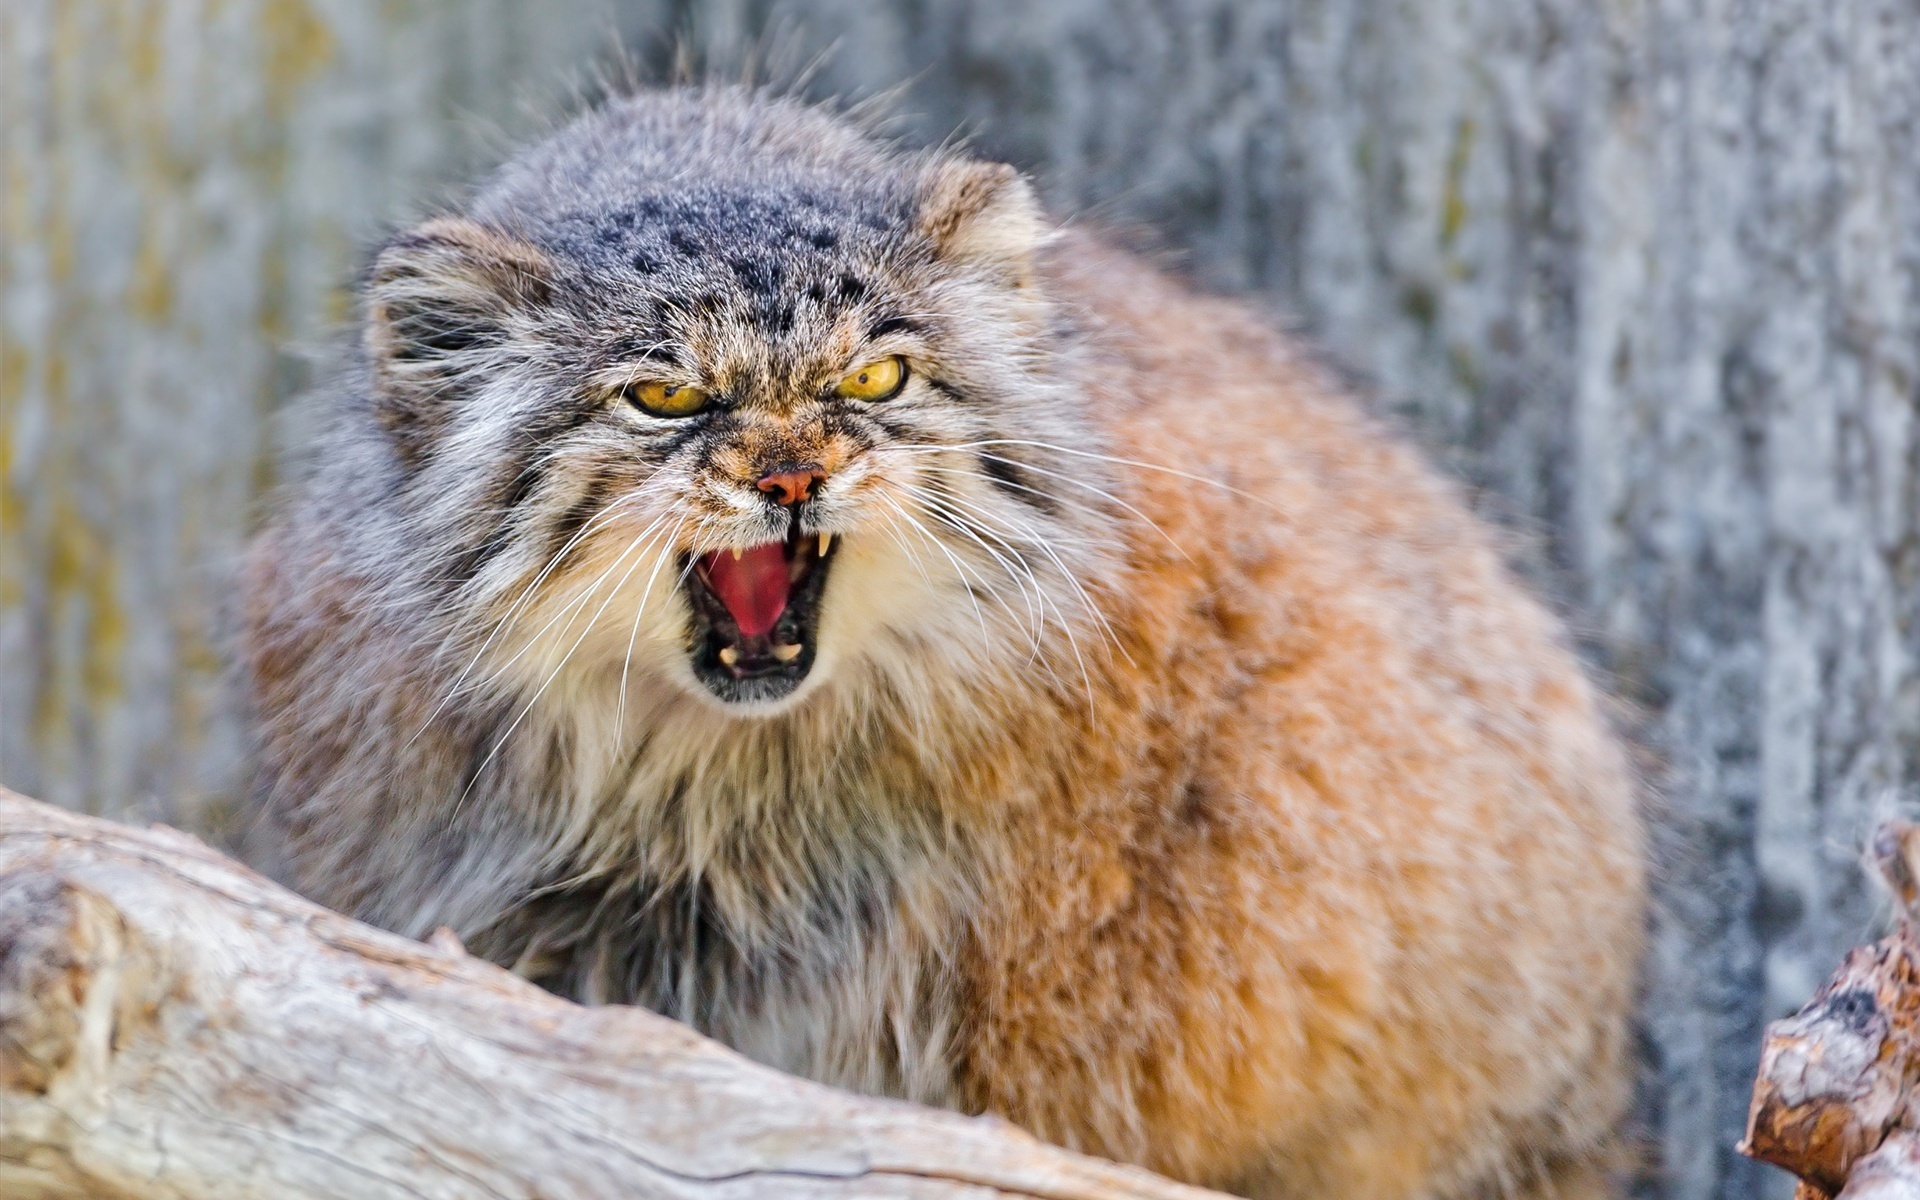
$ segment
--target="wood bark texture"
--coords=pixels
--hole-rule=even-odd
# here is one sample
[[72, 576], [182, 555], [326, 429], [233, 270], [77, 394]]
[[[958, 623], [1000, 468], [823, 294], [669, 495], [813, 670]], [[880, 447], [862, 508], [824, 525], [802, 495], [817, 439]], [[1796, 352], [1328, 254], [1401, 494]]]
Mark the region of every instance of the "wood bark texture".
[[635, 1008], [575, 1006], [468, 955], [450, 938], [417, 944], [316, 907], [171, 829], [138, 830], [65, 812], [0, 790], [0, 1195], [21, 1200], [257, 1200], [510, 1197], [546, 1200], [754, 1197], [1046, 1197], [1052, 1200], [1202, 1200], [1212, 1194], [1045, 1145], [1003, 1122], [853, 1096], [759, 1066], [669, 1020]]
[[1880, 942], [1854, 950], [1799, 1014], [1768, 1026], [1741, 1152], [1789, 1171], [1799, 1178], [1798, 1200], [1920, 1199], [1920, 932], [1920, 827], [1901, 820], [1885, 824], [1874, 838], [1874, 857], [1900, 908], [1897, 929]]

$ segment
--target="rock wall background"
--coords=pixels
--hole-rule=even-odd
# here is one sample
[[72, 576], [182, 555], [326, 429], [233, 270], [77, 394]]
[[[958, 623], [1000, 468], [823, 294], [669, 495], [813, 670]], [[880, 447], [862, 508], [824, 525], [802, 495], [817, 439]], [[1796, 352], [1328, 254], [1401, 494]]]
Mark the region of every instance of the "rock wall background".
[[1790, 1193], [1782, 1177], [1733, 1155], [1762, 1022], [1799, 1005], [1847, 946], [1873, 933], [1878, 903], [1855, 866], [1863, 831], [1909, 798], [1920, 763], [1919, 323], [1913, 302], [1920, 255], [1920, 9], [1888, 0], [1141, 0], [647, 0], [378, 4], [368, 0], [15, 0], [0, 11], [6, 209], [0, 410], [0, 781], [79, 808], [219, 829], [243, 755], [219, 651], [228, 569], [273, 471], [269, 418], [309, 377], [306, 357], [345, 317], [359, 246], [496, 152], [476, 127], [528, 128], [567, 94], [568, 82], [621, 38], [654, 60], [667, 32], [728, 63], [756, 44], [795, 58], [834, 43], [814, 90], [863, 95], [904, 81], [902, 131], [934, 139], [964, 127], [982, 149], [1031, 169], [1070, 219], [1151, 226], [1192, 273], [1311, 331], [1524, 536], [1527, 568], [1564, 603], [1652, 748], [1663, 799], [1663, 874], [1645, 1020], [1650, 1191], [1680, 1200]]

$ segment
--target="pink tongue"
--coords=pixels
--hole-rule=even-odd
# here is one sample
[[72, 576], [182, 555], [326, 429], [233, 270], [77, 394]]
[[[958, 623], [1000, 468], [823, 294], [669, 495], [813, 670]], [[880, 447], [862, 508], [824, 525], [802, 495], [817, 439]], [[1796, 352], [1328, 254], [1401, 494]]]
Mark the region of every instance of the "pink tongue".
[[787, 605], [789, 586], [788, 563], [781, 543], [770, 543], [744, 551], [737, 560], [730, 550], [704, 555], [700, 564], [712, 590], [724, 603], [742, 634], [747, 637], [761, 637], [770, 631]]

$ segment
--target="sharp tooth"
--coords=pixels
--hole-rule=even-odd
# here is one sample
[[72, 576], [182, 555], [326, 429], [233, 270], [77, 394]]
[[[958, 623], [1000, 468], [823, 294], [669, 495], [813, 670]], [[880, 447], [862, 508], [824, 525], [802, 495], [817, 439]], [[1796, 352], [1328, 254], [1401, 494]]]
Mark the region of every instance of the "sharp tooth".
[[819, 534], [818, 547], [818, 555], [823, 558], [828, 554], [833, 534], [824, 532]]
[[741, 559], [743, 552], [740, 548], [736, 547], [731, 548], [731, 553], [733, 560], [738, 561]]
[[724, 664], [730, 666], [736, 664], [739, 658], [739, 650], [732, 646], [721, 647], [718, 653], [718, 658]]
[[784, 663], [791, 662], [799, 656], [803, 647], [799, 644], [775, 644], [772, 649], [773, 656], [779, 661]]

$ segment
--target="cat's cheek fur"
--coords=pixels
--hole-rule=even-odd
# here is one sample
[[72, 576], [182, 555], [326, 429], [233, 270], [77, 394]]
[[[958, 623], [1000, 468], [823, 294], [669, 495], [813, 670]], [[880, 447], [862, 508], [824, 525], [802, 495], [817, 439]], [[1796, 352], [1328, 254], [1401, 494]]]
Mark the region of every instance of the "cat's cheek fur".
[[483, 670], [518, 694], [531, 695], [558, 686], [562, 696], [582, 680], [600, 678], [610, 670], [624, 671], [631, 683], [650, 682], [685, 658], [686, 605], [677, 593], [679, 568], [676, 548], [664, 542], [622, 555], [636, 536], [618, 528], [607, 538], [586, 540], [586, 549], [563, 571], [556, 571], [540, 584], [522, 580], [495, 633], [478, 656]]
[[911, 560], [894, 538], [911, 539], [911, 530], [900, 536], [873, 530], [843, 536], [841, 555], [823, 602], [819, 660], [814, 671], [827, 679], [846, 674], [857, 678], [850, 686], [870, 685], [876, 674], [904, 691], [926, 681], [928, 659], [944, 659], [956, 668], [982, 655], [982, 642], [993, 635], [983, 628], [977, 602], [949, 580], [946, 586], [937, 586], [928, 564]]

